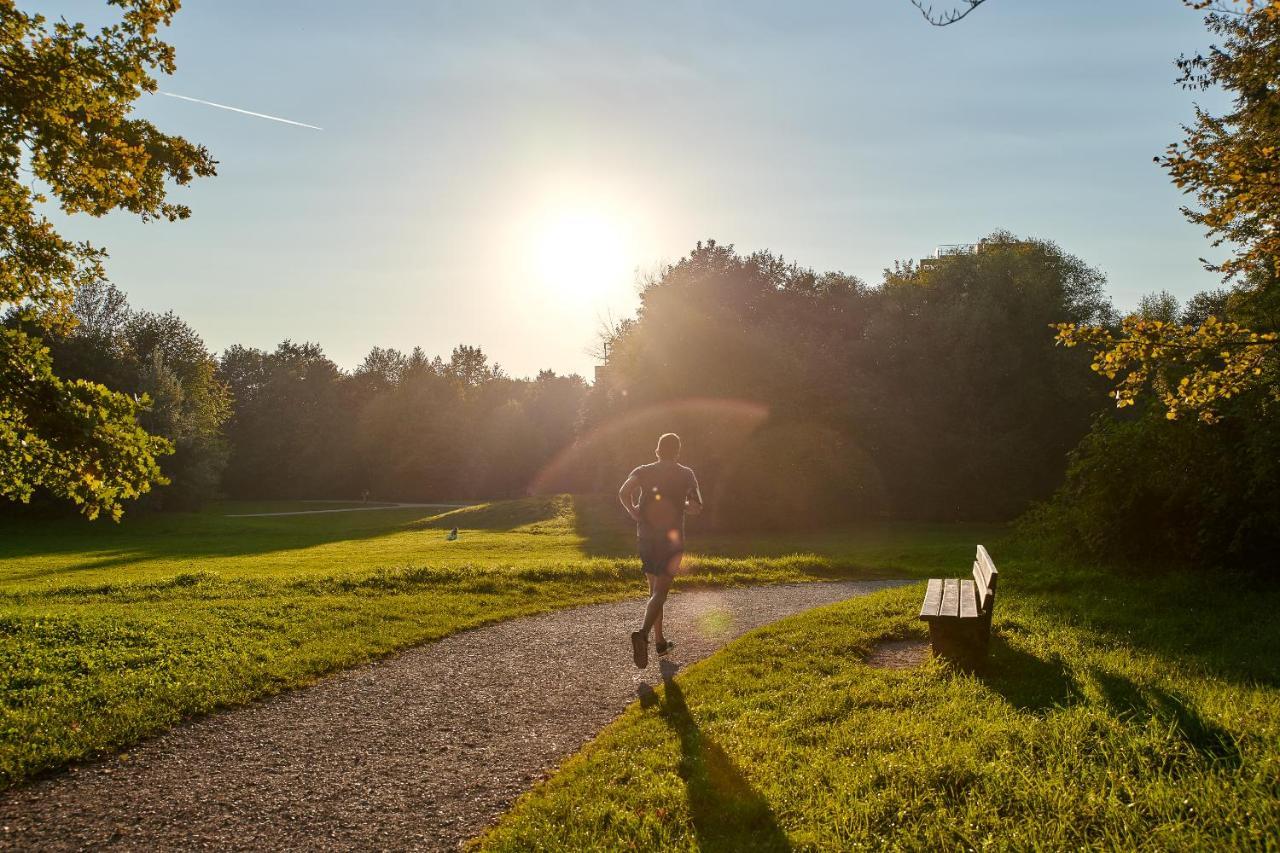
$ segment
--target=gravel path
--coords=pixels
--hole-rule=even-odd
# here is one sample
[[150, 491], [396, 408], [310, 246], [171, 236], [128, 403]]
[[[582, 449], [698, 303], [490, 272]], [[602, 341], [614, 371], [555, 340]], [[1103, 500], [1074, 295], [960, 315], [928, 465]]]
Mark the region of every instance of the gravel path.
[[[58, 850], [114, 845], [127, 849], [451, 849], [483, 829], [540, 776], [571, 755], [636, 698], [641, 686], [661, 681], [655, 657], [644, 672], [633, 668], [627, 634], [641, 612], [637, 600], [561, 611], [457, 634], [241, 709], [213, 715], [141, 745], [123, 758], [105, 760], [0, 795], [0, 848]], [[877, 591], [897, 581], [816, 583], [680, 593], [669, 599], [666, 622], [677, 647], [669, 657], [676, 665], [697, 661], [745, 631], [811, 607]]]

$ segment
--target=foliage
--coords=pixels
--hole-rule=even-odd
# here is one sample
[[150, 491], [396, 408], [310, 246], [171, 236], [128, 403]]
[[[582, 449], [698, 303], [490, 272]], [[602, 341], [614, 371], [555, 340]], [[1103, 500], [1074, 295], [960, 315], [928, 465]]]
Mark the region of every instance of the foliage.
[[93, 381], [134, 396], [145, 396], [152, 404], [138, 416], [139, 424], [151, 434], [164, 438], [173, 445], [173, 453], [159, 466], [170, 485], [147, 496], [142, 502], [158, 508], [193, 508], [216, 495], [228, 453], [221, 429], [230, 414], [231, 400], [228, 388], [215, 377], [216, 361], [195, 331], [173, 313], [160, 314], [131, 310], [124, 295], [108, 282], [94, 282], [79, 290], [71, 308], [77, 323], [70, 332], [51, 332], [47, 337], [56, 370], [60, 375]]
[[1275, 332], [1257, 332], [1211, 315], [1198, 325], [1183, 325], [1134, 315], [1124, 318], [1117, 333], [1100, 326], [1078, 326], [1068, 323], [1057, 324], [1058, 340], [1069, 348], [1081, 344], [1094, 348], [1095, 356], [1090, 368], [1112, 380], [1121, 377], [1113, 392], [1117, 407], [1131, 406], [1151, 386], [1166, 407], [1165, 418], [1175, 420], [1184, 412], [1196, 413], [1203, 423], [1216, 422], [1220, 405], [1266, 382], [1276, 400], [1280, 400], [1280, 385], [1274, 384], [1277, 378], [1276, 343], [1280, 336]]
[[223, 486], [228, 494], [240, 496], [330, 498], [351, 492], [343, 488], [350, 460], [348, 449], [355, 440], [354, 429], [344, 405], [341, 370], [325, 357], [319, 345], [284, 341], [273, 353], [237, 346], [230, 347], [219, 360], [218, 377], [229, 386], [235, 406], [225, 428], [231, 451]]
[[1164, 157], [1156, 159], [1167, 169], [1177, 187], [1195, 195], [1200, 209], [1182, 208], [1189, 221], [1203, 226], [1218, 247], [1226, 243], [1236, 248], [1234, 255], [1214, 268], [1229, 276], [1260, 270], [1280, 274], [1280, 137], [1280, 113], [1277, 109], [1277, 84], [1280, 80], [1280, 3], [1266, 2], [1242, 11], [1210, 13], [1205, 20], [1210, 31], [1225, 41], [1211, 49], [1208, 56], [1181, 57], [1177, 62], [1184, 87], [1205, 90], [1218, 85], [1233, 96], [1232, 110], [1218, 117], [1197, 106], [1195, 124], [1184, 128], [1185, 140], [1170, 145]]
[[73, 243], [60, 236], [40, 210], [52, 196], [65, 212], [101, 215], [118, 208], [150, 218], [182, 219], [189, 215], [187, 207], [166, 200], [167, 183], [184, 184], [215, 172], [208, 151], [129, 115], [136, 98], [157, 88], [152, 72], [173, 73], [173, 49], [157, 38], [158, 28], [169, 23], [179, 4], [174, 0], [114, 0], [121, 9], [121, 20], [94, 33], [82, 24], [61, 20], [50, 24], [43, 16], [20, 12], [12, 2], [0, 3], [0, 250], [0, 306], [16, 318], [2, 336], [0, 434], [0, 496], [26, 501], [37, 486], [76, 503], [90, 519], [104, 511], [118, 519], [123, 500], [140, 495], [162, 480], [154, 457], [166, 447], [137, 428], [136, 416], [147, 405], [93, 384], [59, 379], [32, 330], [65, 331], [72, 324], [71, 307], [77, 289], [103, 278], [103, 252], [85, 243]]
[[233, 453], [225, 482], [229, 493], [240, 497], [328, 497], [367, 494], [377, 499], [444, 500], [522, 496], [551, 456], [570, 442], [585, 387], [581, 378], [544, 371], [534, 380], [512, 380], [477, 347], [457, 346], [448, 360], [427, 357], [419, 347], [409, 354], [376, 346], [352, 374], [344, 374], [316, 345], [285, 342], [272, 353], [232, 346], [222, 357], [219, 374], [231, 386], [236, 406], [227, 430]]
[[87, 380], [65, 380], [55, 375], [49, 349], [18, 329], [0, 327], [0, 489], [5, 496], [25, 502], [41, 487], [57, 498], [72, 502], [91, 520], [104, 511], [119, 520], [123, 501], [141, 496], [155, 483], [166, 483], [155, 458], [172, 450], [167, 440], [147, 433], [137, 424], [146, 404]]
[[1258, 415], [1247, 399], [1227, 407], [1214, 428], [1192, 420], [1169, 424], [1158, 407], [1146, 406], [1135, 418], [1098, 417], [1093, 429], [1072, 455], [1065, 482], [1051, 502], [1030, 514], [1023, 524], [1057, 542], [1063, 553], [1079, 553], [1097, 559], [1163, 568], [1175, 566], [1230, 567], [1268, 573], [1280, 546], [1280, 504], [1275, 497], [1275, 485], [1280, 479], [1280, 417]]
[[1095, 321], [1112, 316], [1101, 273], [1052, 244], [998, 232], [981, 241], [975, 253], [937, 259], [928, 267], [903, 268], [887, 276], [882, 305], [866, 331], [863, 353], [866, 395], [857, 412], [875, 431], [871, 449], [897, 493], [896, 511], [936, 518], [976, 517], [1011, 518], [1058, 486], [1068, 451], [1081, 439], [1101, 401], [1101, 387], [1080, 373], [1079, 360], [1054, 348], [1037, 329], [1056, 316]]
[[[1211, 12], [1205, 19], [1210, 31], [1224, 40], [1206, 55], [1179, 59], [1182, 85], [1199, 90], [1218, 86], [1233, 97], [1230, 111], [1216, 116], [1197, 106], [1195, 123], [1184, 128], [1184, 141], [1171, 145], [1160, 161], [1178, 187], [1195, 196], [1199, 208], [1183, 207], [1187, 219], [1204, 227], [1216, 246], [1228, 244], [1234, 252], [1222, 264], [1208, 265], [1234, 280], [1241, 299], [1274, 303], [1280, 290], [1280, 3], [1248, 3], [1245, 9]], [[1262, 389], [1274, 400], [1280, 400], [1280, 337], [1275, 322], [1249, 326], [1212, 313], [1196, 323], [1181, 324], [1159, 319], [1129, 318], [1117, 329], [1069, 321], [1056, 324], [1057, 340], [1066, 346], [1086, 345], [1095, 351], [1093, 369], [1113, 379], [1119, 377], [1114, 393], [1118, 407], [1129, 406], [1147, 387], [1154, 387], [1171, 420], [1190, 414], [1212, 424], [1222, 404], [1252, 389]]]
[[646, 695], [552, 776], [521, 798], [473, 848], [488, 851], [596, 850], [1119, 849], [1264, 849], [1272, 842], [1280, 813], [1274, 787], [1280, 707], [1280, 635], [1273, 626], [1277, 589], [1245, 590], [1215, 574], [1181, 575], [1141, 586], [1098, 569], [1072, 569], [1042, 557], [1001, 558], [996, 550], [1007, 587], [998, 599], [989, 670], [979, 677], [958, 674], [933, 661], [903, 670], [873, 668], [866, 659], [880, 640], [924, 639], [914, 615], [923, 591], [919, 584], [804, 613], [751, 633]]
[[[1280, 409], [1266, 399], [1267, 390], [1241, 382], [1215, 402], [1212, 418], [1179, 419], [1157, 401], [1132, 394], [1118, 413], [1095, 419], [1091, 432], [1072, 453], [1065, 482], [1051, 500], [1028, 515], [1023, 524], [1058, 543], [1063, 552], [1148, 566], [1226, 566], [1266, 571], [1280, 542], [1280, 507], [1274, 487], [1280, 476]], [[1253, 324], [1276, 314], [1259, 293], [1220, 290], [1199, 294], [1182, 306], [1167, 293], [1142, 298], [1138, 311], [1123, 321], [1124, 328], [1220, 329], [1219, 314]], [[1188, 392], [1184, 365], [1182, 382], [1166, 363], [1148, 382], [1161, 396]], [[1154, 349], [1168, 344], [1147, 339]]]
[[605, 378], [588, 398], [578, 471], [562, 485], [587, 491], [617, 484], [596, 481], [600, 472], [624, 471], [638, 462], [657, 432], [672, 428], [685, 438], [686, 458], [701, 475], [713, 520], [717, 524], [795, 526], [890, 513], [905, 518], [1009, 518], [1057, 487], [1068, 451], [1084, 435], [1102, 390], [1081, 374], [1074, 354], [1059, 351], [1037, 329], [1063, 315], [1092, 322], [1110, 317], [1101, 274], [1051, 244], [995, 233], [973, 254], [941, 258], [927, 265], [898, 265], [877, 289], [840, 273], [817, 274], [765, 252], [743, 257], [726, 246], [707, 242], [645, 286], [639, 315], [610, 336]]
[[[0, 787], [99, 753], [129, 746], [189, 717], [308, 683], [321, 674], [471, 627], [546, 610], [637, 595], [644, 587], [628, 527], [610, 505], [556, 496], [472, 507], [436, 516], [422, 508], [283, 517], [231, 518], [222, 513], [308, 510], [316, 504], [224, 505], [202, 514], [145, 514], [105, 530], [69, 520], [0, 523]], [[830, 531], [798, 543], [793, 537], [701, 539], [681, 584], [726, 585], [925, 572], [938, 562], [962, 559], [976, 530], [914, 526]], [[444, 533], [455, 525], [462, 533], [450, 543]]]

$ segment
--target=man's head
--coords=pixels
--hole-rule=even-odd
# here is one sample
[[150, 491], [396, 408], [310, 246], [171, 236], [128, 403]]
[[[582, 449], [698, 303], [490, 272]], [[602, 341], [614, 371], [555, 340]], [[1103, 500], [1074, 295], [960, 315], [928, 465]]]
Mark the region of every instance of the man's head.
[[676, 461], [679, 456], [681, 448], [681, 441], [678, 435], [674, 433], [666, 433], [659, 438], [656, 450], [656, 454], [659, 459], [667, 461]]

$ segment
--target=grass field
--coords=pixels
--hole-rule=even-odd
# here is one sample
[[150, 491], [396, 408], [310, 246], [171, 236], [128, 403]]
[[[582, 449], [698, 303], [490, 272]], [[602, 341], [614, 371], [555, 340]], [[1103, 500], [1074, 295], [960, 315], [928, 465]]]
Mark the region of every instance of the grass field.
[[[316, 504], [224, 504], [196, 514], [129, 517], [122, 525], [78, 521], [0, 521], [0, 784], [12, 784], [39, 772], [124, 747], [194, 715], [252, 700], [399, 648], [493, 621], [553, 608], [641, 594], [643, 583], [624, 516], [606, 501], [562, 496], [473, 507], [433, 516], [423, 508], [259, 518], [230, 518], [228, 514], [315, 509]], [[683, 584], [778, 582], [856, 576], [921, 576], [944, 566], [964, 566], [975, 540], [994, 531], [944, 526], [898, 525], [782, 537], [698, 537]], [[447, 543], [443, 532], [456, 524], [461, 539]]]
[[1280, 590], [1218, 575], [1141, 577], [1086, 568], [1070, 570], [1010, 544], [994, 551], [1002, 572], [990, 666], [981, 676], [959, 674], [931, 661], [917, 669], [874, 669], [863, 662], [880, 639], [925, 636], [915, 618], [924, 585], [889, 591], [794, 617], [748, 635], [641, 700], [550, 780], [531, 791], [480, 844], [485, 850], [638, 849], [725, 851], [808, 849], [1276, 849], [1280, 835]]

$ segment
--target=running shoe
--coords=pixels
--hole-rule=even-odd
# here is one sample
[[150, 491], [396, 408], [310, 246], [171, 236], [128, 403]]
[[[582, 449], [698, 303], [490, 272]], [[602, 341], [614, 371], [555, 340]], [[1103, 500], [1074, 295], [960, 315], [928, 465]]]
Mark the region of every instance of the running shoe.
[[648, 638], [642, 631], [636, 631], [631, 633], [631, 639], [633, 650], [633, 658], [635, 665], [639, 668], [646, 668], [648, 663]]

